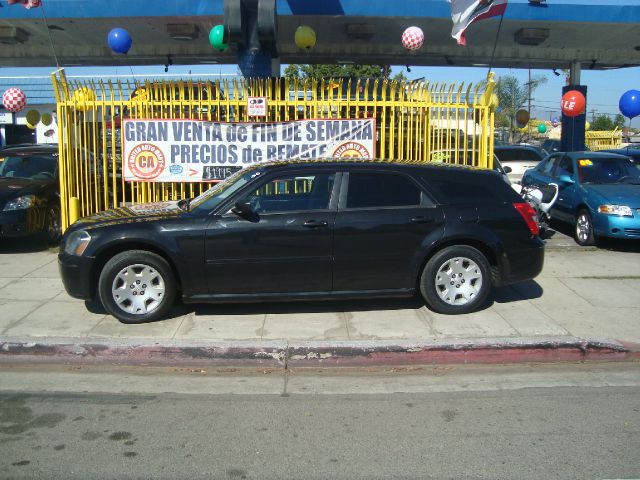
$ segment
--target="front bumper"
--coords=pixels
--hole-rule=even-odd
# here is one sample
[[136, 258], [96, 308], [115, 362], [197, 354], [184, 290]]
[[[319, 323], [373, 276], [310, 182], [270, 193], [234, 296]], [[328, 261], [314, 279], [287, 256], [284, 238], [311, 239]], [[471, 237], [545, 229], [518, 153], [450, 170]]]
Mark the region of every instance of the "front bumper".
[[58, 256], [59, 271], [66, 291], [72, 297], [85, 300], [91, 300], [94, 295], [94, 282], [92, 276], [94, 258], [70, 255], [62, 251]]
[[44, 218], [44, 210], [37, 208], [29, 208], [25, 209], [8, 211], [0, 211], [0, 238], [22, 237], [37, 234], [43, 230]]
[[617, 238], [640, 239], [640, 209], [633, 209], [634, 217], [624, 217], [618, 216], [597, 214], [593, 220], [594, 228], [594, 232], [596, 236], [601, 236]]

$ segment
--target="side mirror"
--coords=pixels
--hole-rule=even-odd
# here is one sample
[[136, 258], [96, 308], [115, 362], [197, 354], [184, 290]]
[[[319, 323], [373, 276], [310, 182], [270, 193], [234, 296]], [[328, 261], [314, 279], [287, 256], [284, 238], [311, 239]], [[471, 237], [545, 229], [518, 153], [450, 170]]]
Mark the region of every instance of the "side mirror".
[[562, 175], [559, 175], [558, 179], [561, 183], [568, 184], [574, 184], [575, 182], [575, 180], [568, 175], [564, 174], [560, 174]]
[[503, 166], [503, 168], [504, 172], [508, 174], [512, 172], [512, 168], [509, 166]]
[[237, 202], [231, 209], [232, 212], [240, 216], [248, 216], [253, 214], [254, 213], [251, 205], [249, 202]]

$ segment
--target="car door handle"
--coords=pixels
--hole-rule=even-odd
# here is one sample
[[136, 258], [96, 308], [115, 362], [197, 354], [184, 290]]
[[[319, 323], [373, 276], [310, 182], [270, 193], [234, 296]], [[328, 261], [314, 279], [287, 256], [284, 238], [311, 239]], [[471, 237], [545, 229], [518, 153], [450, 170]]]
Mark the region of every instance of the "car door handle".
[[320, 228], [327, 227], [329, 223], [325, 221], [321, 221], [309, 220], [305, 222], [304, 222], [303, 226], [309, 228]]
[[430, 223], [435, 222], [435, 218], [426, 216], [415, 216], [410, 219], [412, 223]]

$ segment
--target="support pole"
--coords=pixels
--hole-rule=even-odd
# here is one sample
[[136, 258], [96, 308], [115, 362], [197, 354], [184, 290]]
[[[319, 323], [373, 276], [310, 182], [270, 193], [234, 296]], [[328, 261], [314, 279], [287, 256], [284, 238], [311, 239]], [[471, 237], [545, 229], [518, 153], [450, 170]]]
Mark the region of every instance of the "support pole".
[[581, 75], [581, 63], [577, 61], [573, 61], [570, 66], [569, 79], [569, 85], [580, 85]]
[[585, 98], [585, 111], [579, 115], [574, 117], [562, 116], [561, 151], [579, 151], [584, 150], [585, 142], [585, 135], [586, 113], [587, 107], [586, 103], [587, 95], [587, 86], [580, 85], [581, 69], [581, 62], [573, 61], [570, 66], [569, 79], [569, 85], [563, 87], [562, 92], [563, 96], [567, 91], [576, 90], [582, 93]]
[[[238, 65], [244, 77], [257, 78], [265, 78], [274, 76], [274, 68], [271, 61], [279, 56], [276, 48], [277, 32], [276, 0], [224, 0], [225, 30], [228, 36], [229, 42], [236, 45], [238, 54]], [[279, 65], [275, 76], [279, 76]]]

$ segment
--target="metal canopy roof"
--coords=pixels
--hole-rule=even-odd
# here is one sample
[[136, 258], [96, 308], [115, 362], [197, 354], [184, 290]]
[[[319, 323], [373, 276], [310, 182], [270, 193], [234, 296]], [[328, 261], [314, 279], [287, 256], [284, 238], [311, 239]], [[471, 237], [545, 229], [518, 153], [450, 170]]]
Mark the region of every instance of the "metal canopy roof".
[[[215, 24], [223, 23], [223, 0], [157, 0], [150, 2], [115, 0], [100, 3], [93, 0], [43, 0], [44, 8], [25, 9], [2, 1], [0, 14], [0, 42], [12, 42], [10, 33], [14, 27], [22, 31], [13, 40], [17, 43], [0, 45], [0, 66], [55, 66], [53, 48], [61, 66], [98, 65], [148, 65], [166, 64], [169, 55], [173, 64], [221, 63], [236, 64], [236, 52], [233, 46], [223, 53], [215, 51], [208, 43], [208, 33]], [[315, 0], [278, 0], [278, 50], [281, 63], [346, 63], [441, 66], [475, 66], [488, 64], [491, 59], [499, 21], [492, 18], [473, 24], [466, 33], [468, 47], [458, 46], [451, 36], [450, 4], [445, 0]], [[546, 0], [545, 6], [533, 6], [526, 0], [509, 0], [493, 63], [497, 67], [567, 68], [572, 61], [580, 61], [584, 69], [603, 69], [640, 65], [640, 0]], [[133, 38], [133, 46], [128, 55], [118, 55], [110, 50], [106, 41], [109, 30], [117, 26], [127, 29]], [[400, 38], [403, 30], [412, 24], [421, 27], [426, 36], [424, 46], [415, 53], [402, 48]], [[311, 26], [317, 33], [317, 45], [310, 51], [301, 51], [294, 43], [294, 30], [302, 24]], [[177, 24], [197, 33], [196, 39], [176, 40], [168, 32], [168, 25]], [[536, 39], [542, 43], [536, 45], [522, 44]]]

